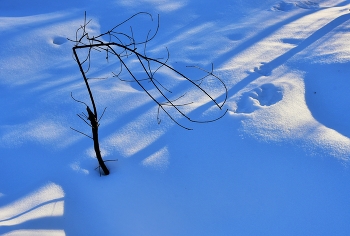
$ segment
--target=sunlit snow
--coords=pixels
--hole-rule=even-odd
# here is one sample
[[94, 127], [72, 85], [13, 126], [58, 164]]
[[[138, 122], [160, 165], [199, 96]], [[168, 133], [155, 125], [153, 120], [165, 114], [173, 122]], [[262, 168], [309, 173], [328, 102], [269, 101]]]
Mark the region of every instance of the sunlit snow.
[[[247, 0], [214, 1], [128, 0], [67, 0], [55, 1], [33, 0], [0, 1], [0, 90], [1, 94], [0, 141], [0, 235], [12, 236], [37, 235], [123, 235], [127, 236], [158, 235], [348, 235], [350, 231], [350, 169], [350, 117], [348, 88], [350, 84], [350, 0], [269, 0], [265, 1]], [[164, 58], [169, 50], [169, 64], [195, 80], [201, 77], [200, 71], [187, 66], [198, 66], [210, 71], [213, 64], [214, 74], [223, 80], [228, 89], [228, 99], [222, 111], [228, 110], [227, 114], [216, 122], [203, 124], [194, 123], [175, 115], [180, 123], [194, 129], [189, 131], [178, 126], [161, 111], [157, 120], [157, 106], [136, 83], [121, 81], [111, 76], [116, 64], [112, 57], [107, 63], [105, 55], [95, 58], [89, 72], [93, 77], [105, 79], [90, 80], [100, 115], [107, 106], [99, 128], [101, 150], [111, 174], [107, 176], [100, 176], [91, 139], [70, 129], [75, 129], [89, 135], [92, 129], [76, 116], [87, 109], [84, 105], [73, 100], [71, 94], [80, 101], [89, 102], [89, 98], [77, 64], [72, 57], [72, 49], [76, 31], [84, 22], [85, 10], [89, 21], [88, 34], [101, 34], [138, 12], [148, 12], [153, 15], [153, 20], [140, 15], [132, 19], [132, 32], [138, 37], [138, 32], [155, 32], [159, 13], [161, 26], [155, 38], [147, 44], [147, 55]], [[218, 111], [212, 102], [193, 88], [184, 87], [185, 81], [173, 72], [162, 68], [156, 74], [165, 86], [176, 94], [184, 92], [187, 99], [197, 100], [185, 109], [199, 121], [218, 117]], [[222, 102], [225, 94], [214, 84], [206, 84], [216, 100]], [[138, 62], [129, 60], [130, 69], [135, 69]], [[120, 28], [130, 33], [130, 27]]]

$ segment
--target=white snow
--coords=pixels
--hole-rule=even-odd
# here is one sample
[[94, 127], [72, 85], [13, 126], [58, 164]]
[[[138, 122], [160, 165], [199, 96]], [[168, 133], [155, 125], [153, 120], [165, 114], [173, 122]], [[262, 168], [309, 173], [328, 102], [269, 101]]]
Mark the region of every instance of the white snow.
[[[350, 97], [348, 92], [350, 69], [350, 0], [278, 1], [234, 0], [230, 1], [112, 0], [99, 1], [91, 0], [31, 1], [13, 0], [0, 2], [0, 90], [1, 94], [0, 141], [0, 235], [60, 235], [309, 235], [347, 235], [350, 231], [350, 171], [348, 167], [350, 160]], [[213, 62], [214, 73], [224, 81], [228, 88], [228, 100], [224, 107], [228, 112], [223, 118], [213, 123], [202, 124], [192, 123], [183, 118], [179, 122], [195, 130], [185, 130], [173, 123], [164, 113], [160, 112], [161, 124], [157, 123], [157, 105], [134, 83], [123, 82], [114, 78], [90, 81], [100, 115], [106, 106], [106, 111], [100, 122], [100, 141], [102, 153], [112, 174], [100, 177], [91, 139], [73, 131], [70, 127], [89, 133], [89, 127], [75, 115], [85, 111], [85, 106], [74, 101], [70, 96], [71, 92], [76, 99], [89, 103], [88, 95], [78, 67], [72, 56], [72, 43], [67, 38], [74, 39], [77, 28], [84, 22], [84, 10], [90, 20], [89, 34], [98, 34], [108, 30], [137, 12], [150, 12], [154, 17], [137, 16], [132, 21], [134, 34], [156, 28], [157, 13], [161, 15], [158, 35], [147, 46], [149, 56], [166, 57], [166, 46], [170, 52], [169, 64], [197, 80], [203, 73], [185, 65], [200, 67], [210, 71]], [[194, 99], [195, 103], [185, 110], [198, 119], [210, 119], [221, 114], [209, 100], [172, 72], [163, 68], [158, 72], [159, 80], [176, 93], [187, 92], [185, 99]], [[107, 62], [100, 55], [89, 72], [96, 78], [111, 77], [114, 61]], [[204, 84], [220, 103], [223, 98], [222, 90], [215, 83]], [[128, 61], [131, 68], [138, 74], [137, 61]]]

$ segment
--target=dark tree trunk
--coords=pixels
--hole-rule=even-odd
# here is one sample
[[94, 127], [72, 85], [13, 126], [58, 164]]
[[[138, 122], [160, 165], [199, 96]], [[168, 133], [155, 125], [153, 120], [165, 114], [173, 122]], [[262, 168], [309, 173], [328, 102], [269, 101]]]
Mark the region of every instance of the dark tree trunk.
[[92, 130], [92, 136], [94, 144], [94, 148], [99, 165], [103, 171], [104, 175], [109, 175], [109, 171], [105, 164], [105, 163], [102, 158], [100, 149], [99, 145], [98, 132], [98, 125], [99, 127], [98, 120], [97, 111], [96, 107], [90, 87], [87, 79], [78, 56], [76, 52], [76, 47], [73, 47], [73, 52], [76, 60], [78, 64], [86, 85], [92, 104], [94, 112], [92, 112], [90, 108], [87, 105], [88, 119], [90, 122]]
[[97, 119], [89, 107], [87, 107], [88, 117], [88, 118], [90, 121], [92, 129], [92, 135], [94, 144], [94, 148], [99, 165], [103, 171], [103, 172], [105, 175], [109, 175], [109, 171], [105, 164], [105, 163], [102, 158], [99, 145], [98, 132], [98, 127], [99, 125]]

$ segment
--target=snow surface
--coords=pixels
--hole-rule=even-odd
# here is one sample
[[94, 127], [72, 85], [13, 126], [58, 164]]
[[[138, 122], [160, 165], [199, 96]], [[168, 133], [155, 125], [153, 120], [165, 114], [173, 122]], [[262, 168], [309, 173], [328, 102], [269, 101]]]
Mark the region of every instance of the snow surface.
[[[206, 0], [104, 0], [69, 0], [54, 1], [34, 0], [0, 1], [0, 85], [2, 114], [0, 118], [0, 234], [8, 236], [27, 235], [272, 235], [348, 235], [350, 231], [350, 173], [349, 169], [350, 145], [349, 77], [350, 73], [350, 0], [283, 1], [231, 0], [212, 1]], [[208, 124], [189, 124], [194, 131], [184, 130], [162, 115], [162, 124], [157, 124], [157, 106], [134, 84], [113, 80], [95, 81], [92, 86], [100, 110], [108, 106], [100, 125], [101, 148], [105, 159], [119, 159], [107, 163], [112, 174], [100, 177], [96, 167], [91, 140], [71, 130], [70, 126], [88, 133], [88, 127], [75, 115], [85, 108], [71, 99], [70, 92], [81, 100], [88, 99], [81, 75], [72, 56], [72, 43], [65, 38], [74, 38], [76, 29], [83, 23], [84, 10], [92, 21], [89, 29], [94, 33], [103, 32], [137, 12], [146, 11], [155, 15], [160, 14], [160, 30], [155, 39], [146, 46], [153, 55], [164, 52], [166, 46], [170, 52], [170, 63], [186, 70], [185, 65], [196, 65], [208, 69], [214, 64], [215, 73], [227, 84], [229, 100], [224, 107], [230, 111], [219, 121]], [[211, 103], [206, 103], [198, 109], [192, 108], [191, 114], [206, 117], [218, 114]], [[135, 19], [135, 31], [154, 26], [152, 22], [141, 17]], [[109, 70], [102, 62], [92, 71], [98, 76], [104, 76]], [[182, 84], [170, 75], [164, 74], [176, 82], [172, 86]]]

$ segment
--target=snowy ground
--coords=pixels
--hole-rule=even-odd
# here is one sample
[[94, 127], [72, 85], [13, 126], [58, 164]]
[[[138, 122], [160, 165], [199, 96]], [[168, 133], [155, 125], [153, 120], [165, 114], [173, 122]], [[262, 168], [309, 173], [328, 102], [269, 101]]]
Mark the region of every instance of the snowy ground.
[[[350, 172], [349, 168], [350, 146], [349, 76], [350, 72], [350, 0], [283, 1], [231, 0], [212, 1], [182, 0], [108, 0], [104, 1], [90, 0], [33, 1], [13, 0], [0, 3], [0, 85], [2, 114], [0, 120], [0, 234], [8, 236], [21, 235], [252, 235], [347, 235], [350, 230]], [[96, 167], [91, 140], [71, 130], [70, 126], [88, 132], [88, 127], [75, 115], [85, 108], [71, 99], [70, 92], [83, 101], [87, 95], [78, 67], [72, 57], [72, 43], [65, 38], [74, 38], [76, 29], [83, 23], [85, 10], [92, 20], [91, 31], [104, 32], [136, 12], [147, 11], [155, 15], [160, 14], [160, 29], [158, 35], [148, 46], [149, 52], [158, 53], [168, 47], [172, 65], [196, 65], [209, 69], [214, 62], [215, 73], [228, 85], [229, 97], [225, 107], [229, 112], [223, 119], [211, 124], [188, 124], [195, 130], [187, 131], [174, 124], [164, 116], [161, 125], [157, 124], [157, 106], [134, 84], [111, 80], [93, 82], [93, 89], [99, 109], [107, 108], [100, 127], [101, 145], [105, 159], [119, 159], [114, 162], [107, 162], [111, 175], [100, 177]], [[206, 104], [192, 114], [216, 115], [211, 103]], [[106, 68], [102, 65], [93, 71], [97, 76], [106, 73]], [[149, 27], [149, 20], [136, 23], [140, 28]]]

